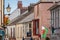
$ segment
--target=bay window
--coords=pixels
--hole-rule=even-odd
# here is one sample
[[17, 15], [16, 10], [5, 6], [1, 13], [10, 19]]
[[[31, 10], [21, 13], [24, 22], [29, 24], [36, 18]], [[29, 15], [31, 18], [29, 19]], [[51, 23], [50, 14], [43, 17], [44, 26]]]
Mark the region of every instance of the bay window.
[[52, 10], [51, 17], [52, 21], [51, 19], [51, 25], [54, 25], [52, 26], [56, 28], [57, 27], [58, 29], [59, 25], [59, 9], [54, 9], [56, 10]]

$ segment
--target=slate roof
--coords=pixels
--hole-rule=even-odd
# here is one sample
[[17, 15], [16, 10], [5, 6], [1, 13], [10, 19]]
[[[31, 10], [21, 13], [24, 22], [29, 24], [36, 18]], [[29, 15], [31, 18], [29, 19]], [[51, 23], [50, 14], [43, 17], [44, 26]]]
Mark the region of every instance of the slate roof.
[[54, 4], [54, 5], [49, 8], [49, 10], [51, 10], [59, 6], [60, 6], [60, 1]]
[[23, 7], [22, 9], [21, 7], [21, 14], [25, 12], [28, 8], [27, 7]]

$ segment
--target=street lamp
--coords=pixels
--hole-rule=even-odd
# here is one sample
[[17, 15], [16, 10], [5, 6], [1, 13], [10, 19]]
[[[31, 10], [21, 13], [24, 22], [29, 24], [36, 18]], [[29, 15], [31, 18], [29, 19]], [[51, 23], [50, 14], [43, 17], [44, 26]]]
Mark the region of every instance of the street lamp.
[[7, 14], [8, 19], [10, 14], [9, 12], [11, 11], [11, 8], [8, 2], [8, 7], [7, 5], [6, 9], [9, 14]]
[[[9, 4], [8, 5], [6, 8], [7, 11], [9, 13], [11, 11], [11, 8]], [[5, 38], [8, 39], [8, 32], [7, 35], [5, 34]], [[6, 30], [5, 31], [7, 32]], [[9, 14], [8, 14], [9, 15]], [[7, 29], [7, 28], [6, 28]]]
[[6, 9], [8, 13], [9, 12], [11, 11], [11, 8], [9, 4], [8, 5]]

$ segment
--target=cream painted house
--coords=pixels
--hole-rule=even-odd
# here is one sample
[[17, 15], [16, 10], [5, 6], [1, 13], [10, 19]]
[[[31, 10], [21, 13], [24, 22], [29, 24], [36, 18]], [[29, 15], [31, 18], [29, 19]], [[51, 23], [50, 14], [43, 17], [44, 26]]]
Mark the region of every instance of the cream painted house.
[[[34, 19], [34, 14], [33, 13], [29, 14], [29, 15], [17, 23], [17, 26], [19, 24], [21, 26], [22, 23], [22, 28], [20, 29], [22, 31], [22, 34], [21, 35], [22, 35], [22, 38], [24, 37], [25, 38], [25, 40], [27, 39], [29, 40], [32, 37], [32, 32], [33, 32], [33, 22], [32, 21]], [[30, 34], [31, 36], [29, 36], [27, 35], [28, 32], [31, 32], [31, 34]], [[22, 30], [21, 29], [22, 29]]]
[[[32, 24], [32, 21], [34, 19], [33, 6], [32, 9], [29, 8], [27, 10], [26, 8], [23, 8], [25, 11], [24, 11], [21, 9], [23, 11], [23, 13], [20, 13], [20, 15], [18, 15], [19, 13], [17, 14], [16, 11], [11, 14], [10, 16], [10, 19], [11, 19], [9, 24], [8, 25], [13, 27], [13, 25], [15, 25], [14, 29], [15, 28], [15, 38], [16, 38], [16, 40], [22, 40], [24, 38], [25, 40], [30, 40], [30, 38], [32, 37], [32, 31], [33, 31], [33, 24]], [[16, 14], [19, 16], [16, 16]], [[16, 18], [13, 18], [13, 16]], [[11, 15], [14, 14], [14, 15]], [[21, 12], [21, 11], [20, 11]], [[14, 15], [15, 15], [15, 16]], [[12, 18], [12, 19], [11, 19]]]

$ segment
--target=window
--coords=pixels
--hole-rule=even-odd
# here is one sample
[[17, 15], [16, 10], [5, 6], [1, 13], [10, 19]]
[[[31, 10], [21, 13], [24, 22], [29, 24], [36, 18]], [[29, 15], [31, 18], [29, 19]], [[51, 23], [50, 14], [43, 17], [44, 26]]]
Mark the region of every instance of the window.
[[19, 37], [19, 26], [18, 29], [18, 33], [17, 31], [18, 35], [18, 39]]
[[[59, 21], [60, 19], [60, 8], [59, 10]], [[60, 20], [59, 22], [59, 28], [60, 26]]]
[[29, 24], [29, 31], [30, 33], [32, 29], [31, 24], [30, 22]]
[[27, 33], [27, 37], [31, 37], [32, 33], [31, 23], [27, 23], [29, 24], [29, 30], [28, 28], [29, 31]]
[[53, 27], [55, 27], [55, 22], [56, 24], [55, 20], [56, 22], [56, 13], [54, 9], [53, 12]]
[[28, 29], [28, 23], [25, 23], [25, 33], [26, 35], [29, 30]]
[[15, 38], [15, 28], [13, 28], [13, 38]]
[[52, 13], [51, 12], [51, 17], [52, 21], [51, 19], [51, 25], [56, 28], [59, 27], [59, 9], [55, 9], [51, 11]]
[[31, 28], [31, 23], [29, 23], [29, 28]]
[[16, 38], [15, 37], [15, 28], [11, 28], [11, 33], [10, 37]]
[[5, 35], [8, 36], [9, 35], [10, 36], [8, 32], [8, 28], [6, 28], [5, 31]]
[[51, 25], [54, 25], [54, 18], [53, 20], [54, 15], [54, 11], [52, 11], [51, 14]]
[[11, 29], [11, 38], [12, 36], [12, 27]]
[[37, 20], [35, 24], [36, 24], [36, 34], [40, 33], [38, 31], [38, 27], [39, 25]]
[[39, 35], [39, 19], [35, 20], [33, 22], [33, 35]]
[[24, 34], [27, 38], [27, 33], [29, 32], [29, 28], [28, 23], [24, 23]]
[[59, 14], [58, 10], [59, 9], [55, 10], [55, 26], [58, 27], [59, 25], [58, 26], [59, 20], [58, 21], [59, 18]]

